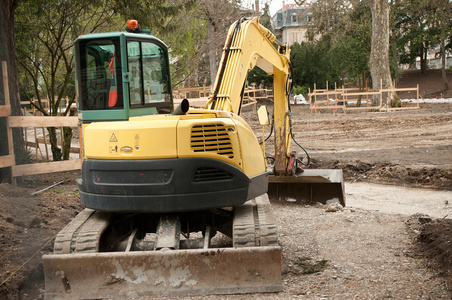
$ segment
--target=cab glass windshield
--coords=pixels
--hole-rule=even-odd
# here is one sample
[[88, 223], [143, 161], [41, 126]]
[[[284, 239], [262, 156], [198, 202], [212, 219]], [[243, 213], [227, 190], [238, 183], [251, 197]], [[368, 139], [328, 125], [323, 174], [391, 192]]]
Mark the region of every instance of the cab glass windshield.
[[[166, 51], [164, 48], [151, 42], [139, 41], [129, 41], [127, 44], [128, 68], [129, 74], [129, 97], [131, 107], [144, 106], [167, 106], [171, 101], [170, 81]], [[158, 105], [160, 103], [163, 105]]]
[[122, 87], [118, 79], [121, 75], [121, 64], [120, 55], [119, 38], [113, 39], [103, 39], [87, 41], [81, 40], [78, 49], [80, 58], [78, 63], [79, 65], [78, 71], [80, 96], [79, 103], [80, 110], [98, 110], [119, 108], [123, 107]]

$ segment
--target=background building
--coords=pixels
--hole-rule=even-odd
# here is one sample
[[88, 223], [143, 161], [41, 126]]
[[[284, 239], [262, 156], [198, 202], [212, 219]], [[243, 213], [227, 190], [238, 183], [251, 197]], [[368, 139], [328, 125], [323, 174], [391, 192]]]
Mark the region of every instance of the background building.
[[308, 26], [312, 20], [312, 15], [309, 4], [301, 5], [301, 6], [294, 4], [284, 4], [283, 0], [283, 8], [277, 11], [275, 15], [271, 19], [273, 30], [277, 37], [282, 43], [291, 45], [296, 42], [300, 43], [307, 40], [307, 32]]

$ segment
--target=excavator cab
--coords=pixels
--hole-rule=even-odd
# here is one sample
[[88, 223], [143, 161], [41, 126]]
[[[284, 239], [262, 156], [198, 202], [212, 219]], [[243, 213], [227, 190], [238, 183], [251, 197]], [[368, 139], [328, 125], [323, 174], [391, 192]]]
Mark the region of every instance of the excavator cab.
[[154, 114], [167, 114], [173, 111], [173, 103], [169, 67], [167, 46], [157, 38], [149, 34], [122, 32], [105, 33], [84, 35], [75, 40], [76, 70], [76, 80], [78, 92], [78, 108], [81, 113], [81, 119], [84, 123], [105, 120], [126, 120], [130, 117]]
[[150, 30], [132, 30], [120, 32], [98, 33], [79, 36], [74, 43], [76, 72], [76, 80], [79, 126], [81, 141], [81, 158], [85, 158], [84, 135], [86, 126], [93, 122], [112, 121], [126, 121], [131, 117], [158, 114], [170, 114], [173, 110], [173, 103], [168, 52], [168, 48], [162, 41], [150, 34]]

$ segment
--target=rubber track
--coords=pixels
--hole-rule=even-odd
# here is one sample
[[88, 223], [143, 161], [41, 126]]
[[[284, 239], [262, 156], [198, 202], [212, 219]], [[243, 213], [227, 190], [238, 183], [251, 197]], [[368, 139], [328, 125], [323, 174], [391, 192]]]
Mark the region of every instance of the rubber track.
[[254, 217], [254, 210], [255, 204], [254, 200], [250, 200], [242, 205], [235, 207], [235, 211], [233, 221], [233, 247], [249, 247], [256, 246], [256, 229]]
[[[268, 197], [267, 193], [247, 202], [235, 208], [233, 223], [233, 247], [243, 247], [266, 246], [277, 245], [277, 228]], [[104, 231], [108, 226], [110, 221], [111, 213], [99, 212], [89, 209], [85, 209], [74, 218], [56, 237], [54, 245], [54, 253], [65, 254], [74, 253], [94, 253], [99, 251], [99, 244], [101, 236]]]
[[273, 214], [267, 194], [264, 194], [241, 205], [235, 208], [235, 212], [233, 222], [233, 247], [243, 247], [264, 246], [277, 245], [277, 228]]
[[107, 228], [109, 224], [111, 213], [101, 212], [95, 212], [83, 225], [79, 230], [75, 242], [75, 252], [80, 253], [90, 253], [99, 252], [99, 247], [100, 239], [102, 234]]
[[77, 231], [95, 211], [91, 209], [85, 209], [81, 212], [68, 224], [58, 233], [55, 239], [54, 246], [54, 253], [64, 254], [68, 254], [72, 252], [71, 250], [71, 246], [73, 238]]
[[99, 243], [101, 235], [108, 226], [111, 214], [103, 212], [98, 212], [87, 208], [81, 212], [66, 226], [56, 236], [54, 244], [54, 253], [65, 254], [69, 254], [74, 252], [89, 253], [98, 252], [99, 248]]
[[277, 227], [269, 199], [267, 194], [264, 194], [255, 198], [259, 223], [259, 230], [260, 234], [259, 235], [260, 241], [259, 246], [276, 246], [278, 243]]

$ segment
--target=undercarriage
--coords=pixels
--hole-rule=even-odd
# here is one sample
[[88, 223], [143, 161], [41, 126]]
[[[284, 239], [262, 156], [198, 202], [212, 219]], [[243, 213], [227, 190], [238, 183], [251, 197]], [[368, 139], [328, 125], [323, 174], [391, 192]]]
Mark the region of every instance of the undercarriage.
[[54, 253], [43, 257], [46, 279], [46, 299], [125, 297], [166, 294], [211, 294], [265, 292], [281, 291], [281, 253], [277, 241], [277, 228], [267, 195], [265, 194], [236, 207], [228, 207], [197, 212], [166, 214], [111, 213], [85, 209], [57, 235], [54, 246]]

